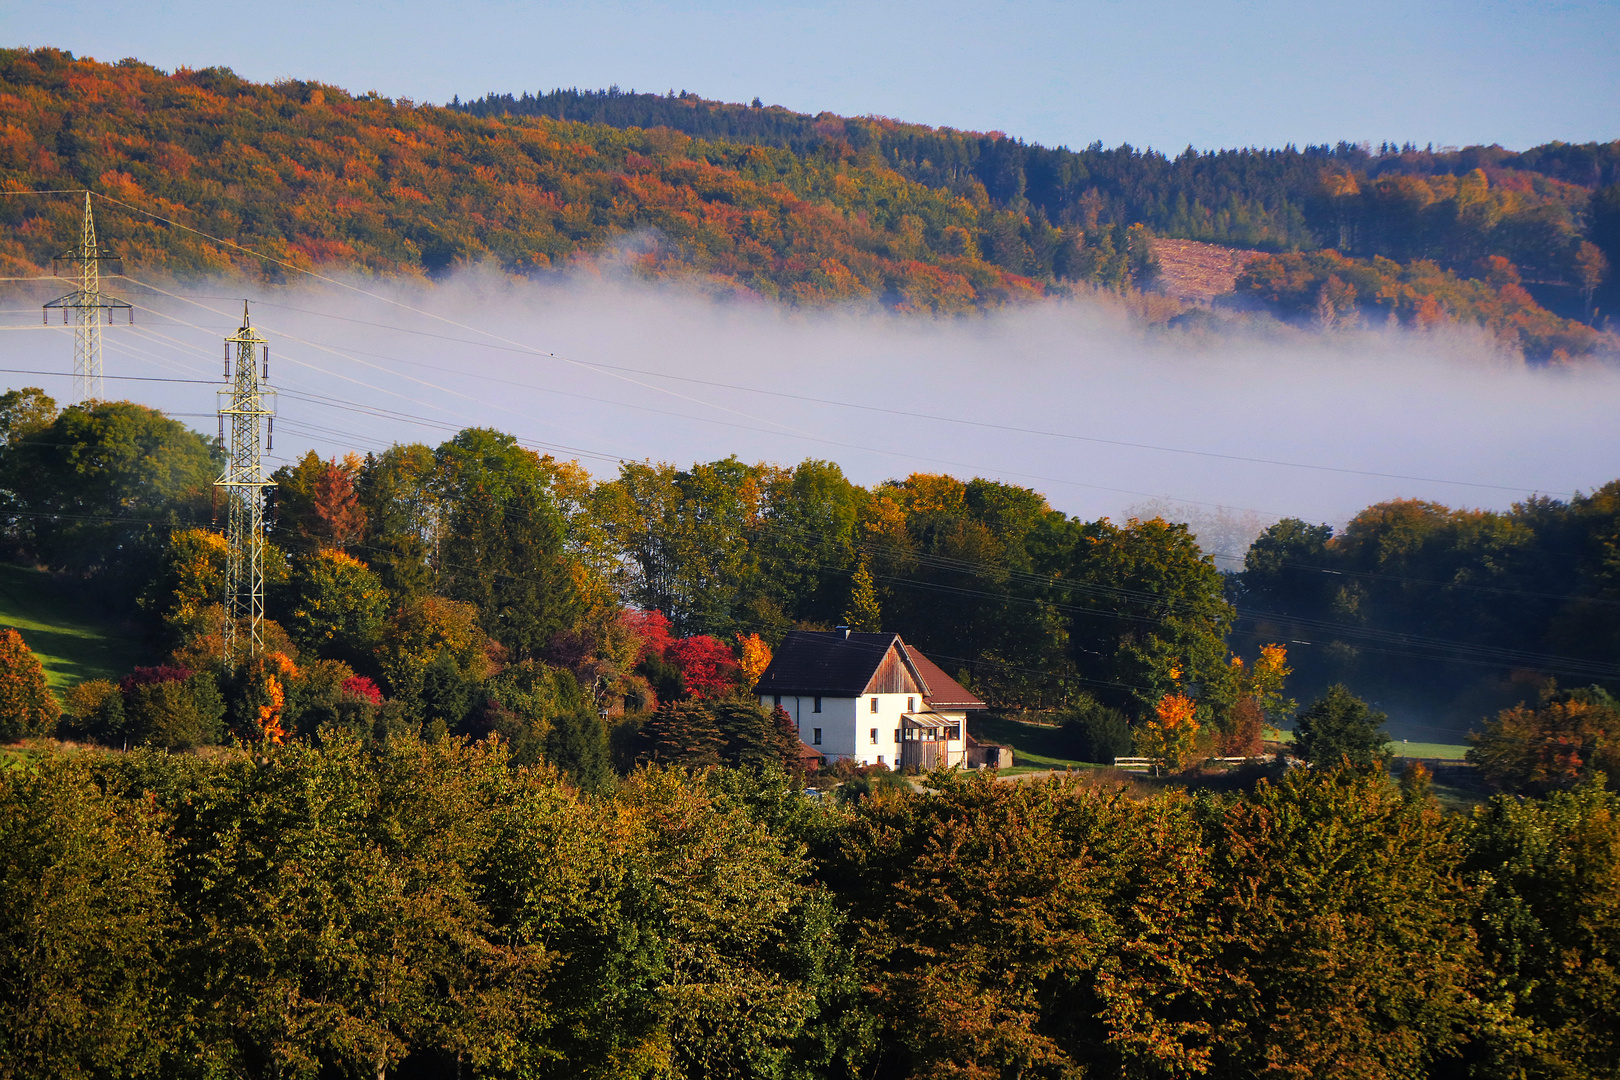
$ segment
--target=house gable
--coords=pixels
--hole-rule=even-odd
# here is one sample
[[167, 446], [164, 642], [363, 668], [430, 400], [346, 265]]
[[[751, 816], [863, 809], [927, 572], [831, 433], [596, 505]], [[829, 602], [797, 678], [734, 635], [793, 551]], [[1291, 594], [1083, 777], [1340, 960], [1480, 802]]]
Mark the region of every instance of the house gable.
[[922, 696], [926, 695], [926, 687], [917, 677], [914, 667], [902, 653], [897, 641], [892, 643], [875, 670], [861, 691], [862, 695], [879, 694], [908, 694]]

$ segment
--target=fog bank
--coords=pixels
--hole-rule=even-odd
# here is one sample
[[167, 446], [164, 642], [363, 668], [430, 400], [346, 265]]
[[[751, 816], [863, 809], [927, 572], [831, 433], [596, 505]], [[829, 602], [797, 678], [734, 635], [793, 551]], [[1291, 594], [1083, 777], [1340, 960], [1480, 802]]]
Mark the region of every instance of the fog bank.
[[[959, 319], [923, 319], [880, 312], [796, 312], [759, 301], [591, 274], [533, 283], [470, 271], [440, 285], [352, 281], [388, 301], [327, 284], [276, 289], [221, 282], [163, 286], [169, 297], [127, 280], [111, 288], [140, 306], [135, 327], [107, 329], [108, 375], [218, 379], [222, 338], [240, 322], [240, 295], [253, 298], [253, 322], [272, 342], [272, 382], [282, 391], [272, 467], [313, 448], [323, 455], [372, 450], [395, 441], [439, 442], [463, 425], [493, 426], [607, 476], [622, 458], [689, 462], [727, 456], [790, 464], [808, 457], [832, 459], [862, 485], [921, 471], [991, 477], [1039, 489], [1057, 509], [1089, 518], [1185, 508], [1226, 530], [1212, 549], [1233, 550], [1232, 532], [1286, 516], [1339, 523], [1372, 502], [1404, 496], [1499, 509], [1538, 491], [1563, 497], [1620, 476], [1619, 373], [1610, 368], [1530, 369], [1479, 333], [1380, 331], [1337, 336], [1186, 333], [1143, 328], [1105, 300], [1055, 302]], [[106, 394], [161, 406], [211, 434], [214, 392], [205, 384], [108, 380]], [[73, 343], [64, 332], [7, 334], [7, 367], [70, 371]], [[65, 400], [66, 378], [7, 374], [9, 386], [40, 385]]]

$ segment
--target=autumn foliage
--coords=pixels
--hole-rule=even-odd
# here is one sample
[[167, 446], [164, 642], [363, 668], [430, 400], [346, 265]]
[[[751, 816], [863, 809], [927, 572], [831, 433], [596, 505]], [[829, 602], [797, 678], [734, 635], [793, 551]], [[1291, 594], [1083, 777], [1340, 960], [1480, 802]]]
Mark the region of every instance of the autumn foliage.
[[1152, 758], [1169, 768], [1180, 769], [1191, 763], [1197, 752], [1197, 740], [1200, 728], [1196, 715], [1197, 703], [1192, 699], [1178, 692], [1164, 694], [1156, 704], [1153, 712], [1140, 726], [1136, 735], [1137, 750], [1144, 756]]
[[1479, 277], [1467, 277], [1422, 258], [1405, 264], [1379, 256], [1369, 260], [1348, 258], [1332, 250], [1265, 255], [1252, 259], [1237, 280], [1237, 294], [1261, 299], [1280, 314], [1329, 330], [1394, 324], [1426, 331], [1451, 322], [1481, 326], [1535, 360], [1568, 360], [1614, 345], [1591, 327], [1555, 315], [1540, 306], [1520, 283], [1519, 271], [1501, 255], [1486, 259]]
[[0, 739], [15, 739], [26, 736], [50, 733], [61, 711], [60, 706], [47, 684], [42, 666], [16, 629], [0, 629]]
[[[567, 267], [629, 233], [646, 239], [622, 252], [623, 268], [647, 276], [700, 274], [723, 288], [750, 290], [795, 304], [882, 303], [917, 311], [957, 311], [1043, 292], [1032, 279], [987, 261], [975, 237], [999, 230], [1019, 236], [1021, 215], [904, 179], [880, 162], [840, 152], [801, 156], [784, 149], [698, 141], [669, 130], [627, 130], [538, 118], [514, 122], [348, 94], [316, 83], [252, 84], [221, 69], [164, 74], [139, 62], [110, 66], [45, 49], [0, 52], [0, 183], [38, 189], [88, 182], [111, 199], [177, 220], [300, 267], [355, 266], [374, 272], [432, 273], [488, 258], [517, 273]], [[264, 272], [261, 262], [121, 208], [98, 216], [99, 227], [130, 264], [181, 273]], [[16, 269], [48, 265], [72, 208], [13, 198], [0, 212], [10, 228], [0, 243], [0, 264]], [[79, 134], [65, 142], [48, 133], [68, 127]]]
[[1572, 692], [1550, 690], [1538, 706], [1520, 704], [1504, 710], [1484, 725], [1484, 730], [1471, 736], [1470, 758], [1491, 781], [1509, 790], [1539, 793], [1572, 788], [1580, 782], [1601, 775], [1620, 782], [1620, 704], [1599, 688]]

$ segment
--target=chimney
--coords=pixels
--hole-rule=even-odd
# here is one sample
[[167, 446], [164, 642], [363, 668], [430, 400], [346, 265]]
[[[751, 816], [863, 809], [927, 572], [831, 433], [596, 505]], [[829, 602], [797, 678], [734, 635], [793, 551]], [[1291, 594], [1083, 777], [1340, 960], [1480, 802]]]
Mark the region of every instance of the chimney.
[[848, 639], [850, 632], [850, 628], [846, 625], [840, 625], [835, 628], [835, 630], [841, 632], [844, 639]]

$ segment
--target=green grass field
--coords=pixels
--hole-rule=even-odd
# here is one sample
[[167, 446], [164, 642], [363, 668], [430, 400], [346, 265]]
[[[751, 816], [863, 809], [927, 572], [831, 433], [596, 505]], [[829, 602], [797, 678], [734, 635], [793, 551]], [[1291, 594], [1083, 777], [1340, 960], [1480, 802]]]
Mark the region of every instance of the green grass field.
[[1092, 763], [1082, 762], [1071, 757], [1062, 737], [1061, 729], [1054, 726], [1027, 723], [1002, 717], [983, 716], [970, 718], [967, 726], [976, 739], [1013, 747], [1015, 770], [1003, 770], [1003, 775], [1011, 775], [1019, 771], [1073, 767], [1093, 767]]
[[0, 563], [0, 627], [16, 629], [41, 662], [52, 690], [59, 692], [82, 681], [98, 678], [119, 678], [148, 657], [137, 637], [86, 606], [44, 572]]
[[1469, 748], [1467, 744], [1455, 744], [1395, 741], [1388, 744], [1395, 757], [1402, 757], [1443, 760], [1448, 761], [1463, 761]]
[[[1094, 763], [1086, 763], [1070, 757], [1060, 729], [1054, 726], [1029, 723], [1004, 717], [984, 716], [969, 720], [970, 730], [976, 738], [1013, 747], [1016, 772], [1067, 767], [1094, 767]], [[1469, 747], [1463, 744], [1404, 742], [1396, 741], [1389, 744], [1394, 756], [1462, 762]], [[1282, 742], [1292, 742], [1293, 731], [1284, 731]], [[1003, 770], [1010, 776], [1015, 770]]]

